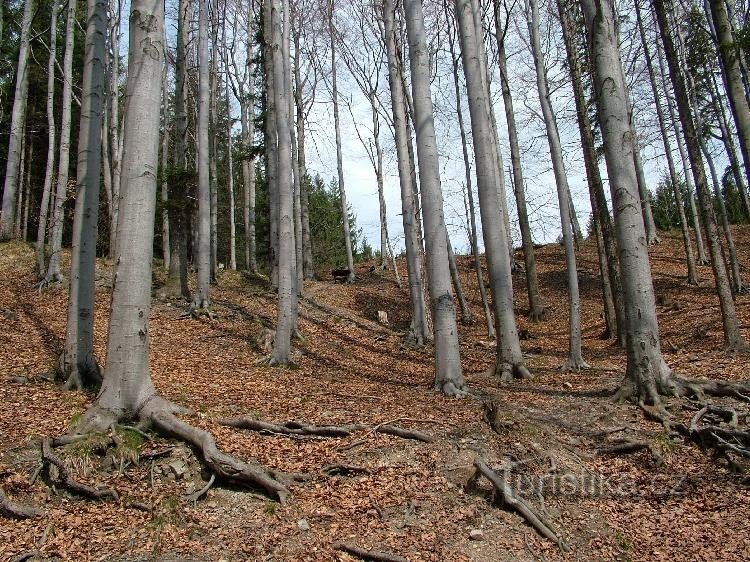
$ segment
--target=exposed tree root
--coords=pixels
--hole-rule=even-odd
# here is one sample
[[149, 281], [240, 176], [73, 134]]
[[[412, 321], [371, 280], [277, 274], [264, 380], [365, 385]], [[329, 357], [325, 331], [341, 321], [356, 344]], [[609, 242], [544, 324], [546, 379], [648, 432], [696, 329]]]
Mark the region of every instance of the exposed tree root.
[[545, 307], [536, 307], [531, 309], [527, 315], [527, 319], [531, 322], [538, 323], [546, 320], [547, 313]]
[[517, 512], [535, 529], [543, 536], [556, 543], [562, 551], [568, 551], [567, 545], [558, 537], [551, 524], [544, 516], [538, 513], [518, 495], [515, 491], [506, 481], [504, 477], [493, 470], [478, 458], [473, 462], [478, 471], [491, 482], [503, 503]]
[[225, 419], [218, 421], [221, 425], [260, 432], [267, 434], [328, 437], [346, 437], [357, 431], [370, 430], [374, 433], [381, 433], [395, 436], [406, 439], [411, 439], [429, 443], [434, 441], [434, 437], [417, 430], [408, 429], [388, 424], [383, 424], [372, 427], [365, 424], [353, 424], [337, 426], [317, 426], [295, 421], [290, 421], [280, 425], [267, 422], [248, 417]]
[[212, 473], [208, 482], [200, 489], [196, 491], [188, 496], [187, 501], [194, 504], [202, 497], [206, 494], [215, 482], [215, 474]]
[[441, 383], [436, 383], [433, 389], [442, 393], [447, 396], [461, 398], [467, 396], [469, 393], [464, 386], [458, 386], [452, 381], [448, 380]]
[[40, 293], [44, 290], [53, 285], [58, 285], [63, 284], [65, 280], [64, 276], [60, 273], [46, 274], [35, 286]]
[[[65, 488], [71, 492], [92, 499], [100, 499], [104, 500], [108, 499], [118, 501], [119, 497], [118, 493], [112, 488], [98, 488], [79, 482], [71, 477], [68, 470], [63, 461], [52, 452], [49, 439], [44, 439], [41, 444], [41, 457], [43, 465], [46, 470], [48, 480]], [[55, 477], [50, 467], [55, 466], [57, 470], [57, 474]]]
[[648, 449], [650, 447], [650, 443], [645, 441], [626, 441], [611, 446], [598, 449], [597, 454], [601, 456], [610, 456], [634, 453], [644, 449]]
[[351, 476], [359, 474], [369, 474], [370, 470], [364, 467], [344, 464], [330, 464], [322, 467], [320, 472], [328, 476]]
[[532, 374], [522, 361], [514, 364], [506, 361], [498, 362], [489, 368], [487, 372], [488, 376], [497, 376], [501, 382], [508, 382], [516, 379], [520, 379], [522, 380], [532, 378]]
[[363, 560], [374, 562], [407, 562], [407, 559], [399, 555], [373, 550], [367, 550], [348, 543], [336, 542], [331, 546], [335, 550], [346, 552]]
[[58, 371], [58, 377], [65, 380], [63, 387], [66, 390], [75, 390], [82, 391], [86, 389], [97, 389], [101, 384], [103, 379], [101, 369], [94, 356], [90, 354], [85, 357], [79, 357], [77, 362], [74, 364], [68, 361], [64, 351], [60, 357]]
[[573, 372], [577, 373], [583, 370], [590, 369], [591, 367], [586, 361], [581, 358], [577, 358], [569, 357], [565, 362], [560, 368], [561, 371], [568, 373]]
[[35, 507], [22, 504], [12, 501], [5, 493], [2, 487], [0, 487], [0, 515], [11, 518], [22, 519], [32, 518], [41, 515], [42, 511]]

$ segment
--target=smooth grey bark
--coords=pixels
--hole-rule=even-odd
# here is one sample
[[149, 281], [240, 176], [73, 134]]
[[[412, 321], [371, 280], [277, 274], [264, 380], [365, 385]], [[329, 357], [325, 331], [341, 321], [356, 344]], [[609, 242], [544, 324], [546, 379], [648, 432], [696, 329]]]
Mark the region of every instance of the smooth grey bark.
[[27, 241], [29, 217], [29, 211], [31, 195], [31, 177], [33, 158], [33, 150], [34, 146], [33, 139], [32, 137], [27, 144], [27, 149], [26, 160], [27, 164], [26, 169], [26, 179], [24, 185], [24, 201], [20, 232], [21, 232], [21, 240]]
[[440, 183], [439, 166], [430, 84], [430, 72], [423, 11], [420, 0], [404, 0], [405, 19], [407, 31], [417, 147], [421, 196], [424, 226], [429, 288], [432, 301], [436, 367], [434, 387], [447, 395], [459, 395], [464, 392], [465, 382], [461, 367], [457, 325], [448, 264], [448, 239], [444, 216], [442, 191]]
[[[128, 80], [124, 117], [122, 168], [122, 186], [117, 235], [118, 239], [108, 334], [106, 363], [102, 388], [92, 407], [84, 416], [84, 424], [99, 425], [101, 418], [119, 419], [140, 411], [155, 392], [151, 379], [148, 360], [149, 338], [149, 315], [151, 300], [153, 240], [156, 207], [161, 79], [163, 59], [163, 3], [159, 0], [131, 0], [128, 76], [139, 78]], [[140, 49], [136, 45], [149, 45], [149, 49]]]
[[[277, 325], [272, 354], [270, 360], [270, 364], [287, 364], [290, 360], [291, 337], [294, 329], [296, 298], [295, 284], [296, 276], [296, 261], [294, 225], [292, 159], [291, 148], [291, 121], [289, 113], [289, 97], [290, 85], [287, 80], [282, 52], [281, 6], [279, 0], [266, 0], [265, 8], [271, 10], [272, 30], [273, 76], [276, 111], [278, 184], [279, 228], [278, 291]], [[283, 25], [289, 26], [288, 18]]]
[[593, 85], [604, 146], [605, 157], [613, 204], [627, 323], [627, 365], [626, 376], [618, 392], [619, 398], [641, 400], [660, 405], [659, 394], [671, 391], [670, 371], [661, 354], [655, 299], [633, 155], [633, 142], [628, 113], [628, 93], [616, 38], [612, 0], [579, 0], [584, 14], [591, 62]]
[[19, 181], [16, 187], [17, 191], [17, 195], [15, 207], [13, 215], [13, 236], [20, 239], [21, 235], [21, 224], [23, 205], [23, 199], [26, 183], [25, 175], [27, 155], [27, 141], [28, 137], [26, 133], [26, 126], [24, 125], [21, 135], [20, 158], [18, 170]]
[[218, 16], [212, 7], [209, 12], [211, 32], [210, 43], [209, 98], [209, 146], [208, 150], [209, 172], [210, 208], [210, 279], [212, 283], [216, 282], [219, 265], [218, 260], [218, 175], [217, 166], [218, 154], [217, 139], [220, 134], [217, 123], [217, 103], [219, 79], [218, 74]]
[[24, 8], [21, 30], [18, 63], [16, 69], [16, 80], [8, 143], [8, 153], [2, 201], [2, 210], [0, 214], [0, 240], [10, 239], [19, 236], [14, 230], [14, 223], [17, 200], [20, 196], [18, 188], [20, 176], [23, 172], [20, 168], [22, 138], [26, 117], [28, 90], [28, 61], [30, 52], [31, 28], [33, 17], [36, 10], [36, 0], [26, 0]]
[[476, 219], [471, 172], [471, 163], [469, 155], [461, 101], [462, 97], [459, 76], [459, 59], [455, 51], [454, 38], [450, 24], [450, 19], [448, 13], [448, 6], [447, 1], [444, 5], [446, 15], [446, 19], [449, 23], [449, 47], [452, 61], [454, 89], [456, 104], [456, 112], [459, 128], [464, 166], [467, 214], [469, 221], [470, 238], [473, 260], [489, 338], [496, 339], [496, 333], [493, 316], [489, 306], [479, 251]]
[[498, 63], [510, 149], [512, 176], [524, 258], [527, 295], [529, 303], [529, 319], [534, 322], [542, 321], [545, 317], [545, 309], [538, 285], [533, 239], [528, 214], [525, 192], [525, 185], [512, 95], [508, 78], [505, 44], [505, 31], [502, 26], [500, 16], [500, 5], [499, 0], [493, 0], [495, 23], [495, 33], [498, 46]]
[[68, 0], [68, 4], [62, 77], [63, 83], [61, 102], [61, 119], [59, 145], [58, 170], [56, 181], [56, 188], [54, 204], [52, 208], [51, 252], [45, 277], [42, 281], [42, 285], [62, 281], [63, 277], [60, 268], [60, 261], [62, 249], [62, 241], [65, 216], [63, 206], [67, 197], [70, 157], [70, 145], [72, 110], [72, 89], [74, 42], [76, 21], [76, 0]]
[[698, 220], [698, 215], [693, 194], [695, 190], [683, 139], [680, 128], [679, 122], [674, 105], [674, 101], [669, 93], [669, 84], [664, 61], [664, 56], [661, 43], [656, 41], [657, 59], [659, 65], [660, 75], [672, 126], [681, 160], [682, 167], [688, 194], [688, 207], [690, 211], [690, 216], [696, 241], [697, 257], [697, 263], [701, 265], [709, 264], [706, 256], [701, 229]]
[[563, 0], [558, 0], [557, 4], [560, 17], [572, 87], [591, 205], [601, 269], [603, 301], [607, 329], [604, 335], [608, 337], [615, 337], [619, 345], [625, 346], [626, 325], [618, 258], [612, 223], [607, 205], [596, 149], [592, 126], [588, 110], [587, 99], [583, 84], [581, 65], [577, 51], [572, 16], [569, 11], [572, 7]]
[[101, 374], [93, 352], [96, 264], [96, 251], [101, 165], [102, 124], [105, 88], [104, 72], [106, 52], [107, 18], [107, 0], [87, 0], [87, 21], [81, 97], [81, 109], [78, 148], [76, 199], [71, 254], [71, 266], [65, 347], [60, 359], [60, 372], [66, 379], [66, 387], [79, 389], [101, 382]]
[[[234, 179], [234, 165], [232, 133], [232, 128], [233, 120], [229, 117], [227, 128], [227, 184], [229, 200], [230, 241], [230, 262], [229, 267], [232, 271], [237, 269], [236, 248], [235, 198]], [[231, 107], [229, 92], [228, 79], [225, 85], [225, 95], [227, 108]]]
[[746, 176], [750, 185], [750, 111], [741, 72], [739, 52], [733, 36], [729, 18], [724, 0], [709, 0], [710, 9], [718, 44], [718, 50], [721, 61], [722, 72], [731, 111], [735, 122], [740, 149], [745, 167]]
[[577, 371], [588, 367], [582, 356], [581, 346], [582, 342], [579, 289], [573, 233], [571, 221], [570, 194], [556, 119], [551, 103], [547, 76], [542, 53], [539, 35], [539, 13], [537, 0], [526, 0], [528, 26], [536, 72], [536, 82], [543, 114], [554, 175], [556, 183], [566, 264], [569, 313], [569, 351], [568, 358], [562, 368], [567, 371]]
[[[169, 96], [169, 92], [167, 76], [167, 68], [168, 64], [165, 57], [162, 74], [162, 127], [163, 131], [161, 145], [161, 180], [160, 193], [162, 205], [162, 224], [161, 226], [163, 267], [169, 271], [171, 254], [170, 249], [170, 233], [169, 214], [167, 209], [168, 193], [168, 183], [167, 174], [170, 131], [168, 114]], [[167, 38], [165, 34], [164, 41], [167, 45]]]
[[633, 131], [634, 148], [633, 153], [634, 163], [636, 170], [639, 192], [641, 200], [641, 208], [644, 218], [644, 223], [646, 230], [647, 244], [652, 245], [657, 244], [661, 242], [654, 220], [651, 204], [651, 196], [647, 186], [641, 155], [640, 144], [634, 118], [634, 111], [631, 102], [630, 107], [630, 113], [631, 127]]
[[312, 252], [312, 242], [310, 230], [309, 207], [309, 179], [307, 173], [305, 143], [305, 103], [303, 99], [303, 83], [301, 73], [301, 45], [299, 27], [292, 27], [292, 32], [294, 44], [294, 63], [293, 67], [294, 87], [293, 95], [296, 110], [295, 114], [297, 167], [299, 172], [300, 182], [300, 210], [302, 245], [302, 266], [304, 279], [313, 279], [315, 275]]
[[250, 156], [250, 153], [255, 132], [254, 113], [252, 98], [250, 102], [243, 102], [240, 107], [241, 115], [242, 138], [244, 155], [242, 162], [243, 184], [243, 220], [245, 235], [245, 266], [252, 273], [257, 273], [258, 269], [256, 253], [255, 210], [255, 156]]
[[188, 285], [188, 238], [190, 226], [190, 218], [192, 205], [188, 205], [187, 188], [182, 178], [187, 178], [187, 156], [186, 152], [187, 118], [186, 107], [187, 103], [186, 70], [187, 61], [185, 49], [188, 37], [189, 0], [179, 0], [178, 9], [175, 63], [174, 126], [173, 167], [168, 196], [168, 209], [170, 220], [170, 261], [167, 281], [162, 290], [172, 296], [190, 299], [190, 293]]
[[209, 141], [209, 122], [210, 104], [208, 34], [208, 0], [199, 0], [199, 16], [198, 67], [199, 81], [198, 104], [197, 139], [198, 197], [198, 245], [196, 254], [197, 268], [197, 283], [191, 306], [194, 311], [206, 310], [210, 307], [209, 290], [212, 266], [211, 257], [211, 193], [209, 159], [210, 146]]
[[496, 164], [497, 156], [493, 153], [495, 148], [488, 109], [489, 85], [484, 81], [481, 60], [484, 56], [483, 45], [480, 41], [481, 30], [476, 27], [470, 0], [456, 0], [455, 5], [470, 115], [482, 228], [489, 278], [489, 284], [492, 291], [497, 339], [495, 373], [502, 380], [530, 376], [524, 364], [514, 313], [512, 279], [506, 231], [507, 225], [502, 219], [500, 198], [502, 194], [495, 184], [498, 179]]
[[35, 253], [36, 274], [40, 278], [44, 277], [46, 260], [45, 251], [50, 199], [54, 178], [56, 143], [56, 124], [54, 110], [55, 77], [57, 44], [57, 24], [60, 7], [58, 0], [53, 0], [50, 21], [49, 55], [47, 70], [47, 96], [46, 101], [48, 136], [47, 143], [47, 154], [44, 181], [39, 216]]
[[120, 131], [119, 76], [120, 58], [119, 54], [120, 42], [120, 29], [122, 6], [122, 0], [111, 0], [110, 7], [111, 14], [109, 32], [111, 55], [109, 67], [109, 85], [108, 106], [109, 114], [108, 119], [110, 148], [109, 153], [112, 196], [110, 200], [109, 216], [110, 222], [110, 236], [109, 253], [110, 257], [114, 257], [116, 250], [116, 238], [119, 198], [121, 179], [122, 136]]
[[639, 4], [640, 0], [635, 1], [636, 20], [642, 44], [651, 87], [654, 99], [658, 121], [668, 167], [668, 171], [679, 219], [685, 251], [688, 274], [687, 283], [693, 285], [697, 285], [699, 281], [689, 230], [677, 174], [675, 168], [672, 151], [668, 136], [666, 121], [660, 99], [654, 67], [650, 52], [650, 47], [645, 32]]
[[697, 133], [690, 105], [686, 81], [678, 63], [676, 50], [667, 18], [664, 0], [653, 0], [653, 5], [675, 94], [675, 99], [689, 156], [694, 179], [698, 194], [703, 223], [706, 231], [713, 273], [721, 309], [725, 343], [728, 350], [737, 350], [746, 348], [738, 322], [730, 286], [724, 266], [717, 232], [713, 205], [703, 165]]
[[346, 256], [349, 273], [347, 281], [351, 283], [355, 278], [350, 227], [348, 218], [349, 214], [345, 188], [339, 112], [336, 55], [336, 32], [334, 24], [334, 0], [329, 0], [328, 25], [328, 31], [330, 38], [331, 66], [331, 94], [333, 105], [337, 166], [339, 194], [343, 225]]
[[417, 211], [414, 196], [409, 150], [410, 137], [407, 128], [407, 117], [402, 76], [396, 48], [396, 33], [394, 21], [395, 9], [393, 0], [384, 0], [382, 12], [388, 69], [389, 83], [399, 178], [401, 192], [402, 214], [409, 286], [412, 313], [408, 339], [415, 345], [423, 345], [429, 337], [426, 316], [423, 281], [420, 253], [421, 245], [416, 223]]
[[270, 245], [269, 250], [270, 284], [272, 289], [278, 288], [279, 242], [278, 172], [277, 167], [277, 120], [276, 116], [277, 108], [275, 98], [275, 80], [273, 74], [272, 29], [271, 10], [269, 1], [264, 0], [263, 8], [264, 28], [264, 43], [263, 47], [265, 92], [265, 140], [265, 167], [270, 211], [269, 226]]

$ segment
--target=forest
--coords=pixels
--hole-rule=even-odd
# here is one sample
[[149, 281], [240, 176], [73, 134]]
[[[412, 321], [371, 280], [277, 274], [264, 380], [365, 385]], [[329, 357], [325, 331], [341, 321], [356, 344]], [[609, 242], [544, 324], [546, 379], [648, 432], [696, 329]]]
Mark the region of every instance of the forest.
[[271, 561], [750, 560], [747, 507], [750, 493], [750, 5], [745, 0], [111, 0], [0, 0], [0, 401], [0, 560]]

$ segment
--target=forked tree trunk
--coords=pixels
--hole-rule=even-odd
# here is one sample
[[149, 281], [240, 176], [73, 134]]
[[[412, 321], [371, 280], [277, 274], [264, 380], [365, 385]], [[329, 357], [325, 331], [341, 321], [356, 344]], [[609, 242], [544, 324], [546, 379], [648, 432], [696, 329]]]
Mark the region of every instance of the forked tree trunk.
[[636, 18], [642, 44], [651, 86], [667, 163], [670, 181], [678, 214], [685, 250], [688, 274], [687, 283], [691, 285], [697, 285], [699, 281], [690, 236], [677, 174], [675, 168], [672, 151], [667, 132], [666, 122], [659, 95], [657, 84], [656, 75], [650, 53], [650, 47], [646, 36], [639, 4], [641, 0], [636, 0], [635, 4]]
[[22, 138], [26, 116], [29, 77], [28, 66], [28, 61], [30, 53], [31, 25], [36, 9], [37, 0], [26, 0], [22, 20], [18, 63], [16, 69], [16, 81], [8, 144], [8, 154], [2, 203], [2, 210], [0, 214], [0, 240], [5, 240], [18, 236], [13, 231], [17, 199], [21, 196], [18, 192], [18, 187], [23, 171], [20, 167]]
[[199, 81], [197, 136], [198, 200], [198, 216], [197, 283], [191, 307], [196, 311], [206, 310], [210, 307], [209, 290], [211, 278], [211, 194], [209, 160], [209, 120], [210, 102], [208, 44], [208, 0], [199, 0], [199, 32], [198, 51], [199, 63], [198, 67]]
[[668, 22], [664, 0], [653, 0], [654, 7], [670, 75], [674, 88], [677, 107], [689, 156], [694, 179], [697, 189], [702, 217], [707, 236], [712, 267], [721, 309], [725, 343], [729, 350], [745, 349], [746, 345], [743, 339], [737, 318], [733, 299], [722, 256], [717, 233], [714, 210], [700, 152], [700, 147], [692, 114], [685, 80], [678, 63], [676, 50]]
[[498, 46], [498, 63], [510, 148], [512, 174], [524, 259], [527, 293], [529, 304], [529, 319], [535, 323], [545, 318], [545, 310], [538, 285], [533, 239], [528, 214], [525, 192], [525, 187], [513, 100], [508, 77], [505, 44], [505, 32], [501, 25], [499, 0], [493, 0], [494, 8], [496, 37]]
[[389, 81], [400, 187], [401, 191], [402, 214], [411, 306], [412, 312], [409, 338], [414, 345], [424, 345], [427, 332], [422, 271], [420, 260], [420, 251], [421, 243], [417, 232], [416, 219], [416, 205], [413, 192], [408, 144], [410, 140], [407, 128], [407, 118], [404, 100], [403, 82], [397, 56], [394, 17], [394, 0], [384, 0], [382, 12], [389, 77]]
[[54, 111], [55, 74], [56, 68], [57, 24], [60, 7], [58, 0], [53, 0], [50, 21], [49, 56], [47, 70], [47, 97], [46, 102], [48, 134], [47, 157], [46, 162], [44, 183], [40, 208], [35, 251], [36, 274], [40, 279], [44, 276], [46, 259], [45, 248], [50, 198], [53, 184], [56, 147], [56, 125]]
[[506, 232], [507, 224], [502, 220], [500, 194], [495, 183], [497, 179], [491, 121], [488, 117], [488, 93], [487, 84], [482, 78], [481, 60], [484, 54], [478, 38], [480, 31], [476, 28], [470, 0], [456, 0], [455, 4], [471, 120], [482, 227], [490, 286], [492, 290], [497, 338], [497, 355], [494, 373], [503, 380], [516, 376], [525, 377], [529, 375], [524, 363], [519, 341], [513, 306], [513, 292]]
[[72, 103], [73, 57], [76, 20], [76, 0], [68, 0], [65, 50], [63, 62], [63, 83], [61, 103], [61, 118], [57, 180], [54, 204], [52, 208], [51, 253], [46, 274], [41, 284], [47, 284], [57, 282], [63, 279], [60, 267], [64, 221], [64, 205], [67, 195], [69, 169]]
[[432, 300], [435, 349], [435, 388], [449, 395], [464, 393], [465, 383], [461, 368], [457, 326], [448, 263], [448, 239], [444, 216], [442, 191], [440, 183], [438, 157], [430, 85], [430, 64], [427, 47], [424, 16], [420, 0], [404, 0], [405, 19], [408, 39], [417, 149], [424, 227], [429, 287]]
[[627, 323], [627, 368], [626, 377], [619, 391], [619, 396], [660, 404], [659, 393], [671, 390], [670, 371], [662, 357], [655, 306], [655, 299], [633, 155], [632, 131], [629, 126], [628, 111], [628, 94], [616, 39], [613, 9], [611, 0], [580, 0], [584, 15], [592, 69], [593, 86], [601, 129], [614, 212]]
[[527, 0], [528, 26], [531, 39], [532, 52], [536, 68], [537, 86], [545, 124], [550, 153], [557, 189], [566, 264], [569, 311], [569, 356], [563, 366], [563, 370], [578, 371], [588, 366], [582, 357], [581, 346], [582, 342], [581, 325], [580, 300], [573, 233], [571, 221], [570, 194], [557, 124], [551, 103], [549, 89], [539, 35], [539, 23], [538, 0]]
[[353, 282], [355, 277], [350, 228], [348, 217], [348, 207], [344, 179], [342, 150], [339, 113], [335, 38], [336, 32], [333, 21], [335, 0], [329, 0], [328, 29], [330, 40], [331, 64], [331, 92], [333, 107], [335, 133], [338, 183], [341, 211], [342, 216], [347, 267], [349, 271], [348, 282]]
[[84, 65], [83, 69], [77, 171], [77, 185], [71, 256], [71, 268], [65, 346], [60, 361], [60, 371], [67, 380], [66, 387], [79, 389], [99, 383], [101, 378], [100, 370], [93, 353], [96, 263], [96, 248], [101, 167], [102, 115], [105, 83], [104, 70], [106, 51], [107, 19], [107, 0], [88, 0]]
[[572, 23], [572, 15], [567, 11], [573, 8], [563, 0], [558, 0], [557, 4], [561, 22], [577, 117], [592, 210], [594, 217], [594, 226], [597, 237], [598, 252], [604, 255], [604, 262], [600, 262], [603, 281], [603, 297], [607, 336], [617, 338], [619, 345], [625, 347], [625, 313], [623, 305], [622, 289], [616, 245], [600, 172], [591, 122], [589, 116], [586, 95], [584, 89], [579, 55], [576, 48], [575, 33]]

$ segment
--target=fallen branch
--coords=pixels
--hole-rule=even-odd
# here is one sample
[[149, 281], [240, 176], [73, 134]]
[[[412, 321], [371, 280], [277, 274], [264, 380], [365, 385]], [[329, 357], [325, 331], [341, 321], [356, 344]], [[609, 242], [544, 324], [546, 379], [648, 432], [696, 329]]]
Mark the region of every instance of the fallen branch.
[[358, 557], [363, 560], [377, 562], [408, 562], [406, 558], [398, 555], [374, 550], [367, 550], [348, 543], [339, 542], [335, 542], [332, 546], [333, 549], [345, 552]]
[[0, 514], [9, 518], [22, 519], [32, 518], [42, 514], [42, 511], [34, 507], [18, 503], [11, 500], [5, 493], [2, 487], [0, 487]]
[[[97, 488], [93, 486], [79, 482], [71, 477], [67, 468], [62, 460], [51, 452], [50, 439], [46, 438], [41, 442], [41, 455], [42, 461], [47, 469], [47, 476], [51, 480], [72, 492], [93, 499], [110, 499], [118, 502], [119, 496], [114, 488]], [[50, 469], [53, 465], [57, 468], [58, 474], [57, 478], [53, 478]]]
[[499, 494], [504, 504], [512, 508], [518, 513], [535, 529], [543, 536], [556, 543], [562, 551], [568, 551], [567, 545], [558, 537], [551, 524], [543, 515], [537, 514], [533, 508], [517, 495], [514, 489], [507, 483], [502, 475], [495, 472], [481, 460], [478, 458], [474, 460], [474, 465], [480, 473], [488, 479], [493, 485], [495, 489]]
[[350, 476], [358, 474], [369, 474], [370, 470], [364, 467], [342, 464], [330, 464], [322, 467], [320, 472], [328, 476]]
[[290, 421], [283, 424], [275, 424], [248, 417], [225, 419], [217, 421], [222, 425], [242, 429], [257, 431], [264, 434], [329, 437], [346, 437], [357, 431], [370, 430], [374, 433], [379, 433], [391, 435], [402, 438], [416, 440], [429, 443], [434, 441], [434, 437], [423, 432], [389, 424], [381, 424], [373, 427], [363, 424], [353, 424], [337, 426], [330, 425], [318, 426], [296, 421]]

